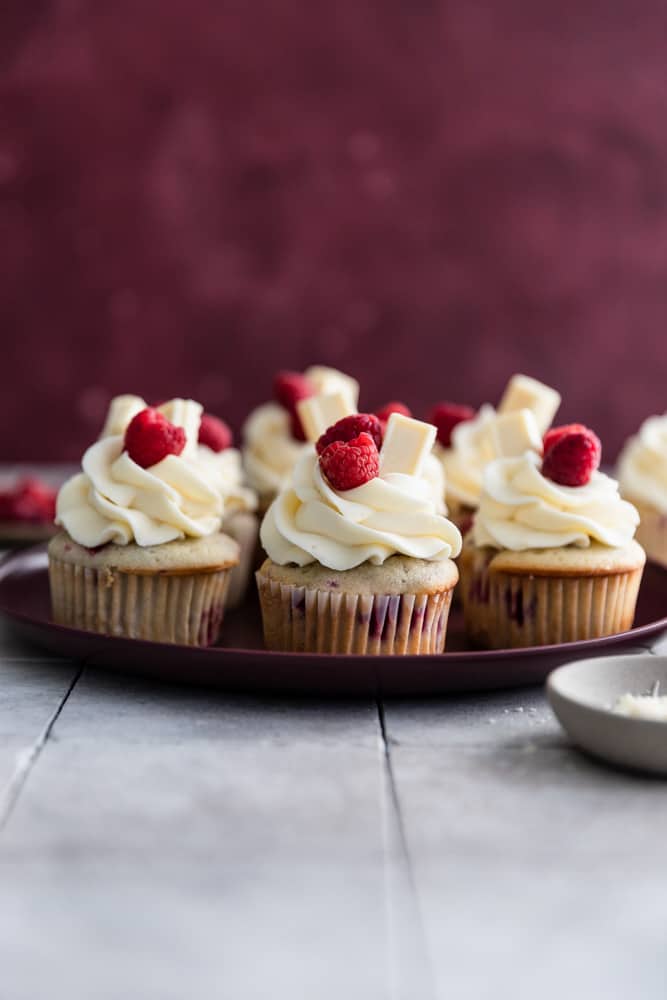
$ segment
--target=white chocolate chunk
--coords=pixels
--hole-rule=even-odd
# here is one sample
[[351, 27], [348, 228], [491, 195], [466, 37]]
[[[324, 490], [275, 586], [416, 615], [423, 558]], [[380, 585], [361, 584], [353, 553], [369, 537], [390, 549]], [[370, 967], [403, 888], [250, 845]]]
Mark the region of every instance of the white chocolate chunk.
[[349, 396], [353, 412], [357, 411], [360, 387], [358, 382], [353, 378], [333, 368], [319, 365], [314, 365], [305, 370], [304, 375], [314, 386], [318, 395], [329, 395], [340, 392], [347, 393]]
[[550, 426], [560, 405], [561, 397], [557, 391], [533, 378], [522, 374], [516, 374], [509, 380], [497, 411], [502, 414], [508, 413], [523, 409], [528, 409], [532, 412], [537, 424], [539, 433], [543, 435]]
[[330, 427], [339, 420], [357, 411], [347, 391], [339, 391], [330, 394], [313, 396], [299, 401], [297, 405], [297, 410], [306, 438], [313, 443]]
[[529, 450], [535, 451], [540, 455], [542, 451], [542, 439], [534, 416], [531, 410], [526, 409], [499, 415], [491, 427], [491, 434], [495, 453], [499, 457], [519, 457]]
[[203, 411], [203, 407], [195, 401], [175, 398], [158, 407], [159, 411], [174, 425], [184, 429], [186, 437], [186, 443], [181, 455], [186, 456], [195, 456], [198, 442], [199, 428]]
[[146, 402], [141, 397], [129, 394], [114, 397], [110, 403], [105, 423], [100, 435], [100, 439], [117, 435], [123, 435], [134, 416], [147, 406]]
[[432, 425], [394, 412], [389, 418], [380, 455], [380, 475], [395, 473], [418, 476], [422, 474], [427, 457], [431, 453], [436, 437], [436, 428]]

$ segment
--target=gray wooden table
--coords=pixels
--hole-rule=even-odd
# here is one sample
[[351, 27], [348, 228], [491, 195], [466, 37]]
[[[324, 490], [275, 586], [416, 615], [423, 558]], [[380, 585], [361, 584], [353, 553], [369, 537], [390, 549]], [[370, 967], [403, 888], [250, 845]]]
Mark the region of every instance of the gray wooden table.
[[538, 689], [449, 700], [344, 703], [250, 698], [167, 686], [54, 660], [18, 642], [0, 622], [0, 999], [5, 1000], [140, 1000], [389, 998], [665, 998], [667, 975], [667, 883], [664, 876], [667, 783], [613, 772], [581, 756], [567, 744]]

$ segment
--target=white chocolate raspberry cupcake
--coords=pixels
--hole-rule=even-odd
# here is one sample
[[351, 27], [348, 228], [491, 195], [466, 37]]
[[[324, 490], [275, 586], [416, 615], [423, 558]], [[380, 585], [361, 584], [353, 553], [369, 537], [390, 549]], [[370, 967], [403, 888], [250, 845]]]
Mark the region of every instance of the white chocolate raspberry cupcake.
[[354, 379], [336, 370], [322, 366], [312, 366], [302, 373], [285, 371], [278, 372], [273, 383], [274, 401], [263, 404], [250, 414], [243, 428], [243, 461], [249, 485], [258, 495], [260, 513], [264, 513], [271, 502], [288, 480], [296, 462], [303, 452], [307, 439], [297, 412], [298, 401], [317, 395], [343, 394], [348, 401], [348, 412], [354, 411], [358, 405], [359, 385]]
[[437, 428], [437, 441], [435, 452], [443, 466], [446, 484], [446, 502], [449, 515], [464, 533], [469, 529], [482, 493], [484, 469], [498, 454], [494, 438], [494, 427], [499, 417], [523, 409], [531, 410], [539, 433], [544, 434], [550, 425], [560, 404], [560, 395], [553, 389], [528, 376], [517, 374], [510, 379], [497, 410], [489, 404], [484, 404], [476, 413], [470, 406], [447, 402], [438, 403], [430, 412], [429, 419]]
[[[225, 607], [232, 610], [243, 601], [251, 580], [258, 540], [259, 522], [257, 515], [257, 495], [246, 485], [240, 450], [234, 449], [232, 431], [224, 421], [208, 413], [202, 413], [198, 431], [197, 457], [210, 481], [215, 483], [223, 502], [221, 530], [239, 544], [239, 561], [231, 573]], [[133, 417], [148, 406], [143, 398], [132, 395], [123, 395], [112, 400], [101, 437], [123, 434]]]
[[[380, 421], [372, 414], [349, 414], [328, 428], [298, 461], [288, 485], [270, 507], [261, 525], [261, 541], [269, 557], [257, 574], [266, 646], [282, 650], [377, 654], [439, 653], [444, 649], [449, 608], [458, 573], [452, 558], [460, 552], [461, 538], [457, 528], [437, 511], [432, 488], [422, 472], [436, 436], [434, 427], [393, 412], [384, 433]], [[300, 413], [308, 417], [308, 402], [300, 404]], [[307, 422], [312, 429], [317, 417]]]
[[636, 507], [641, 518], [636, 537], [646, 551], [648, 559], [667, 568], [667, 413], [660, 416], [652, 416], [643, 423], [637, 434], [629, 439], [622, 452], [618, 464], [618, 476], [622, 495]]
[[528, 410], [506, 416], [500, 435], [500, 451], [505, 455], [486, 466], [480, 504], [460, 559], [462, 593], [467, 633], [475, 643], [494, 648], [545, 645], [596, 638], [631, 628], [646, 554], [633, 538], [639, 518], [635, 507], [620, 498], [616, 481], [598, 471], [601, 449], [595, 433], [577, 424], [548, 431], [541, 449], [534, 419]]
[[116, 430], [134, 412], [123, 433], [109, 433], [89, 448], [82, 459], [82, 472], [65, 482], [57, 497], [56, 522], [65, 529], [49, 543], [49, 568], [54, 619], [60, 624], [118, 636], [203, 646], [216, 641], [223, 616], [231, 569], [238, 563], [238, 543], [220, 531], [224, 503], [216, 482], [197, 458], [197, 440], [202, 407], [193, 401], [174, 399], [157, 409], [137, 407], [137, 398], [125, 398], [112, 405], [104, 432]]

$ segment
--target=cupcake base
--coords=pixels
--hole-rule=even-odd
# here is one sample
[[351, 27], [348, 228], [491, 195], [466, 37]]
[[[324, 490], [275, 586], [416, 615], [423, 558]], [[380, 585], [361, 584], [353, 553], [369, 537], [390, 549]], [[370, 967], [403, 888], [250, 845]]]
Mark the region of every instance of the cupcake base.
[[458, 578], [457, 566], [450, 560], [434, 563], [394, 555], [381, 566], [365, 564], [352, 570], [337, 572], [315, 563], [305, 567], [280, 566], [267, 559], [256, 575], [262, 611], [265, 644], [268, 649], [283, 651], [388, 655], [435, 654], [444, 651], [447, 624], [453, 590]]
[[230, 515], [223, 520], [223, 531], [239, 544], [239, 562], [232, 570], [227, 597], [226, 606], [228, 610], [234, 609], [242, 603], [246, 595], [253, 571], [257, 565], [256, 557], [259, 535], [259, 522], [257, 517], [253, 512], [240, 511]]
[[77, 544], [65, 533], [60, 533], [49, 544], [49, 571], [53, 618], [58, 624], [109, 635], [188, 645], [207, 646], [217, 640], [224, 613], [231, 568], [238, 562], [238, 546], [231, 538], [221, 534], [193, 540], [177, 541], [150, 547], [106, 545], [98, 549], [88, 549]]
[[621, 550], [593, 544], [587, 549], [568, 548], [514, 552], [475, 547], [470, 539], [464, 546], [459, 562], [466, 631], [472, 643], [489, 648], [511, 648], [554, 644], [601, 637], [628, 630], [632, 626], [645, 557], [643, 550], [635, 541]]

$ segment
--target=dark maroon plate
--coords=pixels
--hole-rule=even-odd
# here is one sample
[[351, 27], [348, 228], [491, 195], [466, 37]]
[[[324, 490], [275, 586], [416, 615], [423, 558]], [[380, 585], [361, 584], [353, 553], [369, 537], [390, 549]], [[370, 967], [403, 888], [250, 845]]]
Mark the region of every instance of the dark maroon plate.
[[241, 691], [286, 691], [307, 694], [354, 694], [393, 695], [434, 694], [496, 689], [541, 683], [551, 670], [562, 663], [598, 653], [620, 651], [627, 645], [667, 629], [667, 574], [656, 566], [647, 566], [642, 584], [634, 629], [601, 639], [526, 649], [493, 651], [472, 650], [466, 647], [461, 612], [453, 610], [447, 635], [448, 651], [442, 655], [405, 657], [276, 653], [263, 650], [258, 605], [254, 599], [226, 617], [220, 646], [204, 649], [111, 637], [59, 626], [51, 622], [46, 549], [41, 546], [11, 555], [0, 565], [0, 609], [25, 638], [59, 655], [118, 670], [164, 679]]

